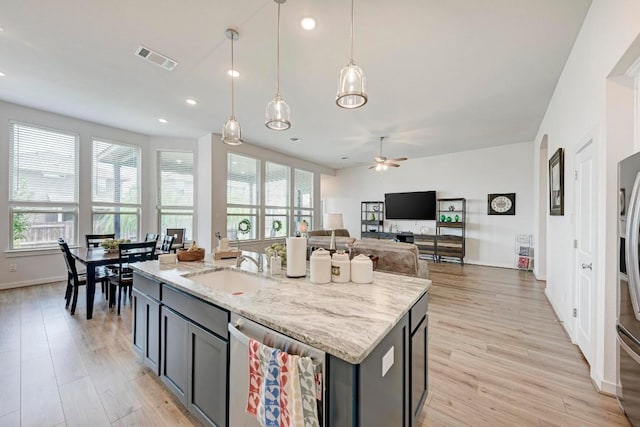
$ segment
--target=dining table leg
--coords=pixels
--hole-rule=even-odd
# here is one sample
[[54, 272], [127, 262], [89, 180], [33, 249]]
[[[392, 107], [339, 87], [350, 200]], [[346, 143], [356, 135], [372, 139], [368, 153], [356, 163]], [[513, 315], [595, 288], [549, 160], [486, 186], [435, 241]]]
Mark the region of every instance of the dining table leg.
[[95, 265], [89, 264], [87, 267], [87, 280], [86, 287], [87, 285], [86, 294], [86, 306], [87, 320], [92, 318], [94, 299], [95, 289]]

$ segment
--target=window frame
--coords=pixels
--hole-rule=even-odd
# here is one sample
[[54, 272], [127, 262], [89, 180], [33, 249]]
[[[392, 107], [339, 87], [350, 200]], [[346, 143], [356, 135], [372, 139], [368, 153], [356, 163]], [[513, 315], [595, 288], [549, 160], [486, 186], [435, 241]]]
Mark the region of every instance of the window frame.
[[[78, 246], [80, 200], [80, 137], [79, 133], [15, 120], [9, 120], [9, 145], [8, 166], [7, 170], [9, 189], [7, 196], [8, 224], [7, 248], [6, 252], [22, 252], [49, 251], [58, 248], [57, 241], [51, 245], [26, 248], [14, 248], [13, 230], [14, 222], [14, 214], [19, 213], [44, 214], [72, 214], [74, 218], [73, 232], [74, 240], [67, 242], [70, 246]], [[23, 126], [47, 132], [56, 133], [72, 137], [75, 141], [73, 150], [75, 159], [74, 166], [74, 202], [44, 202], [17, 200], [13, 198], [13, 188], [15, 180], [15, 166], [14, 162], [15, 142], [15, 126]]]
[[[255, 239], [243, 239], [243, 241], [269, 241], [280, 240], [289, 235], [294, 235], [297, 231], [297, 224], [294, 220], [298, 217], [308, 217], [311, 221], [309, 224], [309, 231], [313, 227], [315, 220], [315, 205], [314, 200], [316, 172], [311, 171], [282, 162], [264, 159], [245, 154], [232, 151], [227, 151], [227, 167], [226, 186], [227, 192], [229, 187], [229, 162], [232, 155], [245, 157], [257, 162], [257, 174], [258, 182], [256, 183], [258, 194], [256, 199], [260, 203], [255, 205], [243, 204], [232, 204], [228, 202], [228, 193], [226, 196], [226, 202], [225, 219], [227, 233], [229, 230], [228, 217], [230, 208], [240, 208], [255, 209], [257, 233]], [[268, 163], [286, 167], [288, 172], [288, 201], [286, 206], [266, 205], [266, 172]], [[311, 174], [311, 207], [297, 207], [295, 201], [296, 177], [296, 171], [301, 171]], [[285, 236], [279, 236], [271, 237], [265, 228], [267, 221], [267, 217], [274, 216], [283, 216], [280, 214], [268, 214], [267, 212], [277, 210], [286, 211], [287, 222], [287, 226], [285, 230]]]
[[[157, 221], [157, 226], [161, 235], [166, 231], [162, 229], [162, 215], [181, 216], [191, 216], [191, 224], [190, 229], [185, 230], [185, 241], [190, 234], [191, 239], [194, 239], [196, 235], [195, 225], [196, 225], [195, 213], [196, 199], [196, 153], [192, 150], [157, 149], [156, 154], [157, 184], [157, 201], [156, 205]], [[187, 153], [192, 155], [192, 183], [193, 187], [192, 192], [192, 202], [191, 206], [184, 206], [162, 205], [162, 176], [161, 159], [162, 153]], [[170, 213], [166, 213], [166, 211], [190, 211], [190, 214], [178, 212]]]
[[[134, 209], [134, 212], [123, 212], [129, 214], [135, 214], [137, 231], [135, 240], [140, 241], [141, 236], [142, 198], [142, 177], [143, 151], [141, 146], [134, 144], [116, 141], [107, 138], [93, 137], [91, 140], [91, 159], [90, 164], [91, 190], [90, 205], [91, 231], [95, 233], [95, 227], [94, 216], [97, 214], [115, 214], [122, 213], [116, 211], [117, 208]], [[109, 202], [100, 202], [94, 201], [94, 184], [98, 185], [94, 178], [94, 159], [94, 147], [96, 142], [114, 145], [134, 148], [137, 152], [136, 172], [137, 188], [137, 203]], [[105, 212], [96, 211], [95, 208], [113, 208], [113, 211], [103, 211]]]

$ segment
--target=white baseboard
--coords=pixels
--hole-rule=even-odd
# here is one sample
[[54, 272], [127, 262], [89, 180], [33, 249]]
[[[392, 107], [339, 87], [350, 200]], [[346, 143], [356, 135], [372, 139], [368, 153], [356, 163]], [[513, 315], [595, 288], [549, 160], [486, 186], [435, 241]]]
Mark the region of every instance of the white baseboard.
[[614, 397], [621, 395], [621, 385], [602, 379], [598, 373], [592, 368], [590, 370], [590, 374], [591, 380], [594, 386], [599, 393], [607, 395]]
[[572, 343], [575, 344], [573, 338], [572, 331], [569, 327], [568, 322], [566, 322], [560, 314], [560, 312], [547, 288], [546, 287], [544, 293], [547, 300], [550, 304], [559, 322], [563, 327], [569, 338]]
[[56, 282], [66, 281], [68, 277], [64, 276], [56, 277], [34, 279], [25, 281], [4, 283], [0, 283], [0, 290], [24, 287], [44, 284]]

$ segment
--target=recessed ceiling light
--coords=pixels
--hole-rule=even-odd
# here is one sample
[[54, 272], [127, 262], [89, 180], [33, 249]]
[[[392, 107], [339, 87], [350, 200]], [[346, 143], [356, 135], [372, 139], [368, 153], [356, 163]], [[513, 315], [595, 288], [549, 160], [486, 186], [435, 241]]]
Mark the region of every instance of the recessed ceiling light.
[[184, 101], [188, 104], [191, 105], [196, 105], [198, 103], [195, 99], [189, 98], [188, 98]]
[[0, 73], [0, 77], [4, 77], [7, 75], [5, 73], [1, 72]]
[[239, 77], [240, 73], [236, 70], [229, 69], [227, 72], [228, 75], [233, 77], [235, 78]]
[[312, 30], [316, 27], [316, 22], [314, 18], [308, 17], [306, 17], [301, 20], [301, 25], [303, 29], [308, 30]]
[[0, 27], [0, 32], [3, 32], [4, 30], [4, 28], [2, 27]]
[[158, 118], [158, 122], [162, 123], [163, 124], [169, 123], [168, 122], [168, 120], [163, 118]]
[[290, 141], [295, 142], [297, 142], [301, 141], [301, 138], [295, 137], [290, 137], [290, 139], [289, 137]]

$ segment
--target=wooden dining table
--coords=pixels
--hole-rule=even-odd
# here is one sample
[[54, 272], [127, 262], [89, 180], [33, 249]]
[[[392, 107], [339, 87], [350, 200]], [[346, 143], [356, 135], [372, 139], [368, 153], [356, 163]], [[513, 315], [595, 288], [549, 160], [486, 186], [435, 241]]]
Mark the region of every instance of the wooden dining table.
[[81, 247], [70, 249], [71, 254], [75, 260], [85, 265], [87, 270], [86, 279], [86, 306], [87, 320], [92, 318], [94, 298], [95, 288], [95, 277], [96, 267], [119, 263], [119, 251], [111, 252], [106, 252], [102, 247], [88, 248]]

